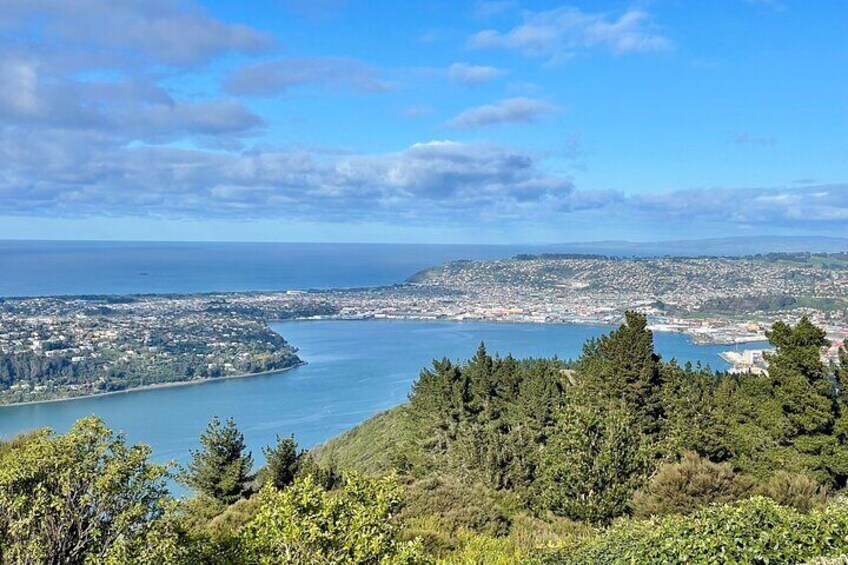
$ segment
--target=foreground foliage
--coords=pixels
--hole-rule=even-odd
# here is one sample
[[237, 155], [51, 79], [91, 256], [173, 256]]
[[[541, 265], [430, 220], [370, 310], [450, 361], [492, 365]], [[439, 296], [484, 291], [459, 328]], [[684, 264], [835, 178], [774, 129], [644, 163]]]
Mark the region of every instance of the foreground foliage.
[[114, 562], [118, 563], [174, 561], [179, 554], [176, 538], [164, 516], [168, 503], [165, 480], [167, 475], [166, 468], [149, 462], [150, 449], [145, 446], [127, 446], [123, 437], [112, 433], [102, 422], [94, 418], [81, 419], [65, 436], [42, 431], [27, 436], [0, 451], [0, 554], [4, 563], [52, 563], [73, 564]]
[[734, 564], [802, 563], [806, 560], [820, 556], [837, 555], [848, 550], [848, 508], [843, 504], [835, 504], [822, 511], [816, 511], [806, 514], [780, 506], [769, 498], [756, 497], [749, 500], [721, 506], [706, 507], [686, 517], [676, 515], [642, 521], [627, 521], [612, 527], [602, 535], [570, 547], [546, 551], [529, 562], [538, 565], [650, 565], [660, 563], [671, 565], [705, 565], [717, 563]]
[[400, 503], [398, 486], [390, 479], [371, 481], [353, 476], [346, 477], [342, 487], [328, 493], [309, 476], [281, 491], [268, 486], [259, 495], [259, 509], [255, 517], [240, 534], [245, 553], [246, 562], [267, 565], [282, 563], [294, 565], [340, 565], [352, 563], [390, 565], [413, 565], [428, 563], [419, 542], [400, 542], [397, 538], [399, 527], [392, 521]]
[[[692, 514], [711, 504], [726, 504], [760, 495], [804, 513], [825, 507], [829, 495], [846, 487], [848, 455], [848, 353], [841, 352], [841, 362], [830, 365], [822, 362], [821, 351], [829, 344], [823, 332], [803, 317], [795, 326], [779, 323], [767, 334], [777, 352], [771, 354], [769, 375], [715, 373], [710, 368], [662, 360], [654, 351], [652, 335], [642, 314], [628, 313], [626, 323], [608, 335], [588, 342], [576, 362], [491, 357], [483, 345], [467, 363], [438, 360], [416, 382], [408, 405], [382, 414], [318, 450], [319, 463], [342, 465], [378, 476], [393, 470], [410, 479], [404, 516], [434, 554], [467, 555], [474, 543], [489, 560], [494, 547], [514, 534], [516, 517], [528, 513], [547, 523], [564, 519], [601, 527], [626, 518]], [[533, 542], [518, 544], [518, 553], [527, 554]], [[548, 542], [573, 538], [566, 530]], [[512, 555], [517, 546], [508, 544], [502, 551]], [[479, 537], [463, 538], [463, 530]], [[427, 499], [415, 493], [429, 491]]]

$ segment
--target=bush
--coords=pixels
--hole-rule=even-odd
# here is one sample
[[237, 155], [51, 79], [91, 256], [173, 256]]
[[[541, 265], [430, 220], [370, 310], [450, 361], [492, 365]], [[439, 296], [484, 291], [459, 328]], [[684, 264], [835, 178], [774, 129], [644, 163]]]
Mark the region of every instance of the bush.
[[451, 534], [463, 529], [495, 537], [507, 535], [511, 525], [511, 518], [518, 501], [507, 493], [495, 491], [479, 483], [466, 484], [452, 477], [436, 475], [430, 478], [410, 482], [403, 495], [404, 504], [400, 516], [403, 521], [412, 518], [436, 518], [442, 530]]
[[817, 557], [840, 555], [848, 550], [848, 507], [837, 505], [803, 514], [792, 508], [783, 507], [768, 498], [756, 497], [748, 500], [725, 505], [707, 507], [688, 516], [673, 515], [662, 518], [622, 521], [597, 537], [570, 546], [544, 551], [529, 562], [543, 565], [649, 565], [660, 563], [668, 565], [728, 563], [748, 564], [797, 563]]
[[327, 492], [316, 484], [312, 476], [307, 476], [281, 491], [269, 486], [264, 488], [259, 495], [259, 507], [256, 516], [241, 532], [241, 542], [246, 562], [267, 565], [282, 563], [293, 565], [339, 565], [351, 563], [371, 563], [383, 565], [415, 565], [429, 563], [417, 542], [401, 542], [398, 537], [399, 529], [394, 520], [400, 501], [398, 487], [392, 479], [368, 480], [353, 476], [346, 477], [343, 485], [338, 490]]
[[711, 504], [733, 502], [749, 495], [753, 487], [752, 481], [736, 474], [730, 464], [716, 464], [693, 453], [687, 453], [679, 463], [667, 464], [659, 468], [646, 487], [635, 494], [632, 503], [634, 514], [640, 517], [673, 514], [689, 514], [704, 506]]
[[791, 506], [802, 512], [808, 512], [815, 508], [822, 508], [827, 502], [827, 488], [819, 483], [815, 479], [803, 474], [792, 474], [782, 471], [776, 474], [760, 489], [760, 493], [785, 506]]
[[512, 540], [508, 538], [493, 538], [464, 532], [460, 537], [462, 548], [444, 559], [439, 561], [437, 565], [516, 565], [520, 563], [521, 553]]
[[173, 558], [178, 554], [177, 533], [164, 517], [171, 504], [166, 490], [167, 468], [149, 461], [150, 448], [143, 445], [129, 446], [122, 435], [111, 432], [101, 420], [92, 417], [79, 420], [67, 434], [59, 435], [43, 430], [5, 444], [0, 452], [0, 560], [4, 563], [86, 563], [155, 562]]
[[816, 558], [812, 560], [805, 562], [804, 565], [848, 565], [848, 555], [841, 555], [837, 557], [826, 557]]

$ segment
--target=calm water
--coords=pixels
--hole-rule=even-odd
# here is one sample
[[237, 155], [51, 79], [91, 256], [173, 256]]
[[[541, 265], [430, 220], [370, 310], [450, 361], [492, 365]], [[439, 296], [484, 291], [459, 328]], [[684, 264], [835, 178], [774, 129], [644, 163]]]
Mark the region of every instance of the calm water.
[[[113, 428], [125, 431], [130, 441], [151, 444], [156, 459], [186, 461], [190, 450], [198, 446], [198, 436], [212, 416], [235, 417], [259, 463], [262, 446], [272, 443], [276, 434], [294, 434], [302, 446], [313, 446], [355, 425], [379, 411], [404, 402], [417, 373], [435, 357], [462, 359], [472, 356], [479, 341], [485, 341], [490, 351], [519, 356], [542, 356], [577, 357], [586, 338], [606, 333], [610, 328], [594, 326], [397, 321], [318, 321], [276, 324], [274, 328], [300, 349], [300, 356], [310, 364], [282, 374], [211, 382], [203, 385], [147, 391], [56, 403], [0, 408], [0, 436], [9, 436], [34, 427], [48, 426], [62, 432], [82, 416], [97, 414]], [[695, 346], [683, 334], [656, 334], [657, 349], [667, 358], [708, 363], [719, 369], [726, 366], [718, 356], [722, 346]]]
[[251, 291], [388, 285], [402, 282], [419, 270], [455, 259], [480, 259], [512, 256], [520, 252], [533, 252], [533, 247], [466, 245], [333, 244], [306, 243], [216, 243], [0, 241], [0, 296], [27, 296], [85, 294], [158, 293], [184, 293], [222, 291]]

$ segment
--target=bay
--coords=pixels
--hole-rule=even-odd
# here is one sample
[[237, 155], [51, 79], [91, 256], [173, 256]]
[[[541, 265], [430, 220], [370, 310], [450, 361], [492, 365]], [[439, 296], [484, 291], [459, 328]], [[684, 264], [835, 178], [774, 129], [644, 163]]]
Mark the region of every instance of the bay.
[[[300, 349], [299, 355], [309, 364], [283, 373], [236, 379], [212, 381], [200, 385], [149, 390], [61, 402], [5, 407], [0, 408], [0, 436], [8, 437], [32, 428], [49, 427], [64, 433], [78, 418], [97, 414], [112, 428], [124, 432], [130, 442], [150, 444], [157, 461], [174, 460], [183, 464], [190, 458], [190, 449], [198, 448], [200, 434], [212, 416], [235, 418], [258, 464], [262, 462], [261, 447], [273, 443], [276, 435], [294, 434], [301, 446], [308, 447], [324, 441], [365, 420], [373, 414], [404, 402], [419, 371], [435, 358], [465, 359], [473, 355], [482, 340], [491, 352], [519, 357], [558, 356], [565, 359], [577, 357], [586, 339], [611, 331], [605, 326], [466, 322], [396, 321], [359, 320], [355, 321], [309, 321], [274, 324], [273, 328]], [[656, 333], [656, 349], [667, 359], [707, 363], [720, 370], [728, 367], [717, 355], [727, 347], [695, 345], [683, 334]]]

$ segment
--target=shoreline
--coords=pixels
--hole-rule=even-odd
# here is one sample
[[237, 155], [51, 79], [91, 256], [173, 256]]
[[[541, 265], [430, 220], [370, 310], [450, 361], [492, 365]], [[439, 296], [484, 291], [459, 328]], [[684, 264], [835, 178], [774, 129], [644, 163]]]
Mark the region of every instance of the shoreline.
[[210, 378], [195, 379], [188, 381], [178, 381], [139, 386], [116, 391], [111, 391], [68, 397], [0, 404], [0, 412], [5, 408], [23, 406], [45, 404], [87, 399], [163, 389], [207, 384], [211, 382], [226, 380], [238, 379], [284, 373], [309, 364], [302, 360], [298, 363], [284, 368], [254, 373], [247, 373]]
[[[314, 321], [406, 321], [410, 322], [485, 323], [556, 325], [565, 325], [584, 326], [588, 325], [615, 328], [616, 324], [610, 321], [587, 319], [575, 319], [563, 321], [509, 320], [493, 318], [434, 318], [423, 316], [387, 317], [351, 317], [318, 316], [314, 317], [298, 317], [279, 320], [272, 319], [264, 320], [269, 327], [273, 324], [298, 323]], [[10, 407], [45, 404], [102, 397], [161, 389], [200, 385], [215, 381], [245, 378], [283, 373], [308, 364], [308, 362], [301, 360], [301, 362], [285, 368], [255, 373], [248, 373], [210, 378], [152, 384], [129, 388], [123, 390], [103, 392], [63, 398], [57, 398], [0, 404], [0, 410]], [[668, 328], [652, 328], [653, 332], [685, 334], [693, 345], [708, 346], [731, 346], [757, 342], [762, 340], [754, 339], [731, 342], [700, 341], [697, 334], [688, 331]]]
[[[619, 326], [620, 322], [591, 319], [575, 319], [564, 321], [544, 321], [520, 319], [513, 320], [498, 318], [473, 317], [460, 319], [452, 318], [442, 318], [423, 316], [383, 317], [370, 316], [356, 317], [321, 316], [313, 317], [298, 317], [281, 320], [267, 320], [268, 324], [283, 324], [289, 322], [331, 321], [393, 321], [465, 323], [525, 324], [548, 325], [596, 326], [614, 329]], [[681, 334], [686, 336], [692, 344], [703, 346], [724, 346], [731, 347], [766, 341], [766, 336], [745, 336], [730, 340], [723, 340], [705, 339], [703, 334], [685, 329], [681, 329], [665, 327], [648, 327], [652, 332]]]

